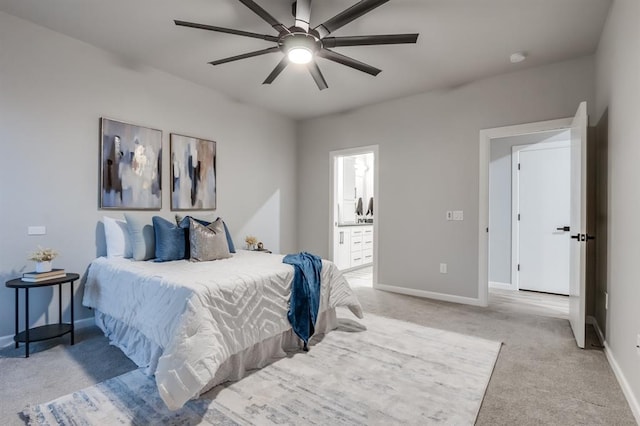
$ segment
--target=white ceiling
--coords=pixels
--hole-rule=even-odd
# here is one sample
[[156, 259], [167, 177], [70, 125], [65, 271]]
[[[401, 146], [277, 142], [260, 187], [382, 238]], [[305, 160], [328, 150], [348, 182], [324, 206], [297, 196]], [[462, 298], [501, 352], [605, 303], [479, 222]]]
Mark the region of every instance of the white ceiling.
[[[275, 31], [250, 10], [237, 0], [0, 0], [0, 10], [113, 52], [130, 66], [148, 65], [221, 92], [233, 99], [267, 108], [297, 119], [344, 111], [368, 104], [421, 92], [458, 86], [483, 77], [587, 55], [594, 54], [611, 0], [392, 0], [335, 32], [336, 36], [419, 32], [420, 36], [416, 45], [345, 47], [335, 50], [382, 69], [377, 78], [320, 58], [318, 62], [330, 88], [320, 92], [306, 69], [289, 66], [270, 86], [261, 84], [281, 58], [281, 52], [212, 67], [208, 61], [269, 47], [274, 44], [261, 40], [175, 26], [172, 19], [177, 19], [274, 35]], [[316, 0], [312, 6], [312, 27], [353, 5], [357, 0]], [[293, 25], [290, 0], [255, 0], [286, 26]], [[517, 51], [526, 51], [529, 57], [525, 62], [514, 65], [509, 62], [509, 55]]]

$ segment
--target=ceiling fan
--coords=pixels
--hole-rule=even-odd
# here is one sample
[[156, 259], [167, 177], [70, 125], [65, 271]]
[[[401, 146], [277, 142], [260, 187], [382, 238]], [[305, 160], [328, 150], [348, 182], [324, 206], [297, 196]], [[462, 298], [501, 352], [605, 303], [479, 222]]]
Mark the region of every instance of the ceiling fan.
[[268, 35], [221, 27], [178, 20], [174, 21], [176, 25], [255, 38], [277, 43], [275, 46], [209, 62], [213, 66], [238, 60], [282, 51], [285, 55], [262, 84], [271, 84], [290, 62], [298, 64], [306, 64], [310, 73], [320, 90], [329, 88], [315, 59], [319, 57], [347, 66], [374, 76], [378, 75], [382, 70], [329, 49], [335, 47], [416, 43], [419, 33], [404, 34], [328, 37], [331, 33], [390, 0], [362, 0], [314, 28], [310, 28], [311, 0], [298, 0], [292, 4], [292, 11], [295, 18], [295, 25], [287, 28], [260, 6], [252, 0], [238, 0], [278, 31], [278, 36]]

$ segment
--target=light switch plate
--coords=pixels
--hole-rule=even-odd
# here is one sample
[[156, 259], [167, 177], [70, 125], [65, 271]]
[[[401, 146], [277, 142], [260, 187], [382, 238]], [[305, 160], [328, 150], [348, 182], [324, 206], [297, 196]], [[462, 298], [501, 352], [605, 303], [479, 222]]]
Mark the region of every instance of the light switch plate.
[[445, 263], [440, 263], [440, 273], [445, 274], [447, 273], [447, 264]]
[[46, 227], [44, 226], [29, 226], [27, 231], [27, 235], [45, 235], [46, 233]]
[[451, 211], [447, 211], [446, 214], [446, 220], [449, 221], [453, 220], [453, 212]]

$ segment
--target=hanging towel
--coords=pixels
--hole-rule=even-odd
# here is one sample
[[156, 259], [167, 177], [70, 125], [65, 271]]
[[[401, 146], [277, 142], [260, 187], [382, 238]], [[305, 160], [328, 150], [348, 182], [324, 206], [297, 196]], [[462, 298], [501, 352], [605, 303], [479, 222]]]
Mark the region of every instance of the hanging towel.
[[366, 215], [373, 215], [373, 198], [372, 196], [369, 200]]
[[361, 197], [359, 199], [358, 197], [356, 209], [355, 211], [356, 215], [358, 215], [362, 216], [363, 214], [363, 201]]
[[308, 342], [310, 338], [314, 333], [319, 307], [320, 297], [322, 261], [320, 257], [306, 252], [302, 252], [298, 254], [289, 254], [283, 258], [283, 263], [289, 264], [294, 267], [294, 275], [292, 286], [290, 302], [288, 314], [288, 318], [296, 335], [304, 342], [304, 349], [308, 351]]

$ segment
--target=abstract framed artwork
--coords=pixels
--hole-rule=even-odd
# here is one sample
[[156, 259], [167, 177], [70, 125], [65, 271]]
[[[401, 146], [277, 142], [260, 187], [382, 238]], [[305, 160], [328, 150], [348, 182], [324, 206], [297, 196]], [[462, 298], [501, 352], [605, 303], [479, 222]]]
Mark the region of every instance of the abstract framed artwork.
[[162, 152], [162, 131], [117, 121], [101, 117], [101, 174], [100, 205], [101, 209], [123, 209], [160, 210], [162, 206], [161, 174]]
[[172, 133], [170, 137], [171, 163], [171, 210], [211, 210], [216, 209], [216, 142]]

